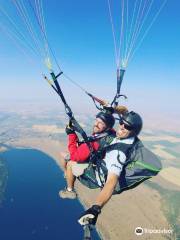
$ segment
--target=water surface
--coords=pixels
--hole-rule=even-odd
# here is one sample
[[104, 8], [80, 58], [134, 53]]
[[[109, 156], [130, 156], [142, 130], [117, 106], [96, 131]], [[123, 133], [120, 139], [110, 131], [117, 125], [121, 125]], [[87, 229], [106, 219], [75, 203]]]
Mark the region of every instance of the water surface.
[[[5, 240], [10, 240], [14, 239], [21, 240], [46, 240], [83, 239], [83, 231], [81, 227], [77, 222], [79, 215], [83, 212], [83, 208], [77, 200], [64, 200], [59, 198], [58, 194], [59, 190], [64, 188], [65, 182], [62, 172], [52, 158], [40, 151], [29, 149], [12, 149], [2, 154], [8, 169], [8, 178], [3, 202], [0, 208], [0, 239]], [[100, 239], [95, 231], [93, 234], [93, 239]]]

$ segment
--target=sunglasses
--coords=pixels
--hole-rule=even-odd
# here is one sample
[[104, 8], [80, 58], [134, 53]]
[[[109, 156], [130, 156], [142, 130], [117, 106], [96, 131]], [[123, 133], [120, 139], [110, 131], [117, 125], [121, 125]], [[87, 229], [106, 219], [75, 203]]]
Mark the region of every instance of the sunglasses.
[[119, 124], [122, 125], [124, 125], [124, 128], [129, 131], [133, 130], [133, 126], [129, 125], [121, 119], [120, 121], [119, 119]]

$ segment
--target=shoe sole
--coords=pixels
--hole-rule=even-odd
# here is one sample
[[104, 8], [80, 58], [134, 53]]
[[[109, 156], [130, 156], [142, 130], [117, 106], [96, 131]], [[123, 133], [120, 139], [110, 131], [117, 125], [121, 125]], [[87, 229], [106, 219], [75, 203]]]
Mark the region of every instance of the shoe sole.
[[60, 198], [65, 199], [76, 199], [77, 197], [78, 196], [72, 197], [63, 196], [60, 192], [59, 194]]

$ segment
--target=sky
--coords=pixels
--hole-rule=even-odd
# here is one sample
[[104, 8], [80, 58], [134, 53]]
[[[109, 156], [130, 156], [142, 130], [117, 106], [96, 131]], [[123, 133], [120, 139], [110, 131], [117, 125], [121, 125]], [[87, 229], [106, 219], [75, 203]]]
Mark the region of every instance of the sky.
[[[45, 22], [48, 39], [59, 63], [62, 70], [70, 77], [88, 91], [103, 99], [111, 101], [116, 91], [116, 65], [114, 57], [114, 49], [113, 40], [108, 8], [107, 0], [94, 0], [88, 1], [80, 0], [76, 1], [68, 0], [43, 0], [43, 10], [45, 18]], [[180, 70], [180, 13], [179, 15], [180, 3], [178, 0], [168, 0], [157, 19], [148, 33], [142, 44], [127, 67], [122, 86], [122, 93], [128, 95], [128, 102], [122, 100], [122, 104], [126, 104], [131, 108], [135, 108], [141, 112], [145, 111], [156, 112], [163, 114], [176, 116], [179, 111], [179, 107], [180, 97], [179, 93], [180, 87], [180, 78], [179, 74]], [[19, 18], [11, 1], [0, 0], [0, 61], [1, 71], [0, 80], [1, 84], [0, 93], [0, 98], [1, 104], [9, 102], [30, 100], [44, 103], [49, 102], [61, 104], [58, 99], [48, 85], [42, 78], [42, 73], [49, 75], [48, 71], [43, 65], [39, 57], [30, 53], [29, 49], [20, 46], [30, 58], [24, 55], [9, 36], [2, 29], [3, 25], [8, 31], [13, 30], [5, 22], [1, 9], [3, 7], [23, 34], [24, 26]], [[83, 111], [93, 107], [91, 100], [78, 88], [66, 79], [61, 78], [62, 87], [69, 103], [76, 110], [81, 106]], [[119, 34], [119, 26], [118, 24], [121, 20], [121, 14], [119, 10], [119, 6], [120, 0], [112, 0], [112, 13], [116, 34]], [[151, 15], [156, 14], [159, 4], [164, 0], [156, 0], [156, 5], [152, 10]], [[57, 73], [58, 69], [54, 63], [53, 68]], [[34, 30], [39, 30], [36, 24], [34, 24]]]

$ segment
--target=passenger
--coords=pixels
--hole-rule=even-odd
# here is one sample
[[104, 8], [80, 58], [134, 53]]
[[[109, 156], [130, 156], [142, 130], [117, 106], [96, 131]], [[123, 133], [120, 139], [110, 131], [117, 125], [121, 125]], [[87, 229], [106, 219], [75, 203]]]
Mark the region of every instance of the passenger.
[[[77, 197], [77, 195], [74, 189], [75, 178], [83, 174], [84, 170], [88, 167], [88, 162], [91, 152], [88, 144], [86, 143], [85, 142], [79, 145], [79, 140], [77, 135], [73, 127], [69, 126], [67, 126], [65, 130], [68, 136], [68, 144], [69, 156], [65, 156], [67, 157], [63, 160], [63, 165], [65, 170], [65, 174], [67, 182], [67, 186], [65, 190], [60, 190], [59, 194], [61, 198], [68, 198], [73, 199]], [[93, 151], [97, 151], [98, 150], [101, 143], [101, 141], [108, 141], [109, 139], [113, 139], [115, 136], [115, 130], [112, 129], [114, 125], [115, 121], [114, 116], [110, 113], [104, 112], [100, 112], [96, 115], [96, 119], [95, 122], [93, 126], [93, 133], [91, 137], [91, 139], [89, 143]]]

